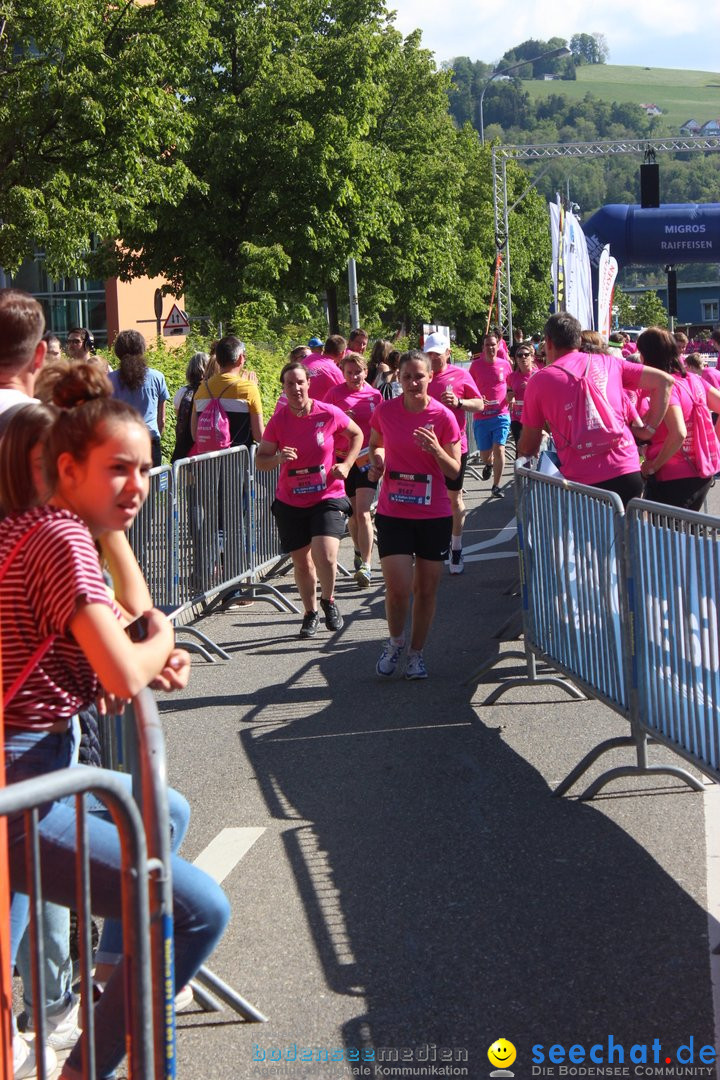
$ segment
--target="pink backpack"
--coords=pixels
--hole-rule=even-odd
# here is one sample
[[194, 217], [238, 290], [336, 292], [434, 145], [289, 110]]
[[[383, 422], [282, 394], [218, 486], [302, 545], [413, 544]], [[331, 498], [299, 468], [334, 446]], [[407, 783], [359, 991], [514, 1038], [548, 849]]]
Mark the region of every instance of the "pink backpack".
[[695, 387], [693, 374], [685, 378], [676, 380], [676, 385], [686, 391], [692, 402], [692, 407], [687, 426], [687, 436], [681, 448], [684, 455], [697, 471], [698, 476], [705, 478], [715, 475], [720, 469], [720, 445], [712, 423], [711, 415], [702, 388]]
[[555, 366], [560, 367], [569, 375], [572, 381], [571, 393], [568, 399], [567, 409], [570, 426], [568, 443], [578, 455], [584, 458], [606, 454], [613, 450], [626, 434], [624, 418], [617, 413], [592, 378], [588, 376], [592, 359], [603, 360], [607, 358], [599, 355], [595, 357], [588, 355], [583, 375], [578, 376], [557, 362]]
[[196, 431], [195, 442], [188, 456], [195, 456], [221, 450], [229, 447], [232, 442], [229, 419], [227, 412], [219, 400], [229, 387], [225, 387], [218, 397], [211, 394], [207, 380], [203, 380], [210, 399], [203, 410], [199, 412]]

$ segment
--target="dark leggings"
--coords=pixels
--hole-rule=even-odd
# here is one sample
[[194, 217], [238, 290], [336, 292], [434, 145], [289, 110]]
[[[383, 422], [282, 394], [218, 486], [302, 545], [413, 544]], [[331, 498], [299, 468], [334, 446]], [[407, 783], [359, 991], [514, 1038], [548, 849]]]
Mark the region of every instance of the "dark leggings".
[[615, 492], [620, 498], [625, 508], [633, 498], [643, 497], [643, 481], [640, 471], [620, 475], [601, 482], [597, 482], [592, 486], [608, 491]]
[[714, 482], [714, 477], [689, 477], [668, 481], [660, 481], [653, 475], [647, 479], [645, 494], [646, 499], [667, 505], [687, 510], [700, 511], [707, 495]]

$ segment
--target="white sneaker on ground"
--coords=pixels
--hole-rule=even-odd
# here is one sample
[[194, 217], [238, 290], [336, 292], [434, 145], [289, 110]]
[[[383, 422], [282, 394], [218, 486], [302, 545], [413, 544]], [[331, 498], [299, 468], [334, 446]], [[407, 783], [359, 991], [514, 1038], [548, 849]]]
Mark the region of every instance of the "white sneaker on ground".
[[[34, 1041], [26, 1040], [20, 1033], [13, 1035], [13, 1070], [15, 1080], [30, 1080], [37, 1076], [37, 1068], [36, 1053]], [[47, 1076], [52, 1077], [56, 1071], [58, 1066], [56, 1055], [51, 1047], [47, 1046], [44, 1048], [45, 1054], [45, 1067]]]
[[[79, 1023], [80, 998], [73, 994], [65, 1009], [55, 1014], [46, 1014], [47, 1043], [57, 1054], [72, 1049], [82, 1033]], [[33, 1032], [33, 1018], [29, 1017], [27, 1027], [28, 1032]]]
[[181, 988], [175, 996], [175, 1009], [176, 1013], [184, 1011], [192, 1005], [194, 1001], [194, 996], [192, 988], [189, 983]]
[[422, 653], [418, 652], [409, 655], [405, 672], [405, 678], [409, 680], [415, 680], [424, 679], [428, 677]]
[[388, 678], [393, 676], [396, 670], [399, 660], [405, 645], [395, 645], [389, 641], [384, 647], [381, 655], [376, 665], [376, 675]]
[[451, 550], [448, 566], [450, 574], [453, 575], [462, 574], [464, 570], [464, 560], [461, 548], [456, 550]]

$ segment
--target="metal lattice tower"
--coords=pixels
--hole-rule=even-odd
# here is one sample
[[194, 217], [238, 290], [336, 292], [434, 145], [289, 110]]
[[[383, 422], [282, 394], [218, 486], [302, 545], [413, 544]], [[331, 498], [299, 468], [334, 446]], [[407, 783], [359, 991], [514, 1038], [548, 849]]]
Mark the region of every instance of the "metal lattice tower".
[[[644, 139], [596, 140], [587, 142], [507, 145], [493, 145], [492, 152], [494, 223], [496, 249], [501, 258], [498, 274], [498, 312], [501, 331], [512, 341], [512, 297], [510, 259], [509, 214], [507, 195], [507, 160], [533, 162], [570, 158], [608, 157], [620, 154], [644, 155], [648, 152], [668, 152], [717, 151], [720, 147], [720, 136], [693, 136]], [[526, 191], [514, 205], [523, 198]]]

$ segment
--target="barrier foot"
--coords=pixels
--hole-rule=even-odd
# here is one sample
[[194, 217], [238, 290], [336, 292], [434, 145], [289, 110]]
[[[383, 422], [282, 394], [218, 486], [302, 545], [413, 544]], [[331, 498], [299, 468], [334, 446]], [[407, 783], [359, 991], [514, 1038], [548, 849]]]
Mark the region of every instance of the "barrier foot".
[[197, 642], [185, 641], [176, 638], [176, 646], [182, 648], [191, 653], [198, 654], [209, 663], [216, 663], [216, 658], [212, 656], [210, 652]]
[[[252, 595], [271, 603], [278, 610], [300, 615], [300, 609], [278, 589], [267, 582], [267, 581], [253, 583], [252, 588]], [[257, 590], [267, 592], [268, 595], [262, 596], [257, 593]]]
[[[603, 741], [586, 754], [561, 783], [554, 790], [553, 794], [559, 797], [565, 794], [573, 785], [599, 757], [607, 751], [620, 747], [636, 745], [636, 738], [632, 736], [619, 736]], [[633, 766], [635, 770], [639, 766]]]
[[337, 567], [337, 571], [341, 576], [346, 577], [352, 577], [351, 573], [345, 566], [338, 562]]
[[695, 791], [702, 792], [705, 788], [704, 784], [685, 770], [678, 766], [653, 766], [641, 767], [636, 765], [615, 768], [610, 770], [594, 781], [580, 797], [580, 801], [589, 801], [609, 782], [614, 779], [629, 776], [641, 776], [653, 774], [659, 774], [673, 776], [682, 780]]
[[543, 685], [555, 686], [566, 691], [574, 700], [586, 700], [585, 695], [570, 682], [558, 677], [547, 676], [539, 678], [516, 678], [505, 681], [486, 698], [482, 705], [492, 705], [508, 690], [514, 687], [538, 686]]
[[190, 984], [192, 988], [194, 1000], [201, 1007], [204, 1012], [220, 1012], [224, 1010], [224, 1006], [195, 979], [192, 979]]
[[212, 652], [222, 659], [227, 660], [232, 660], [231, 655], [218, 645], [202, 632], [191, 626], [181, 626], [177, 628], [177, 634], [189, 635], [202, 644], [197, 644], [190, 642], [183, 643], [183, 647], [191, 651], [201, 652], [206, 658], [214, 662], [213, 657], [206, 655]]
[[487, 661], [473, 672], [465, 681], [463, 685], [466, 686], [478, 681], [501, 661], [507, 658], [513, 658], [526, 660], [526, 655], [525, 651], [521, 652], [515, 651], [507, 651]]
[[261, 1023], [268, 1022], [267, 1018], [251, 1004], [244, 999], [231, 987], [207, 968], [202, 966], [192, 981], [193, 988], [197, 982], [207, 988], [222, 1001], [247, 1021]]

